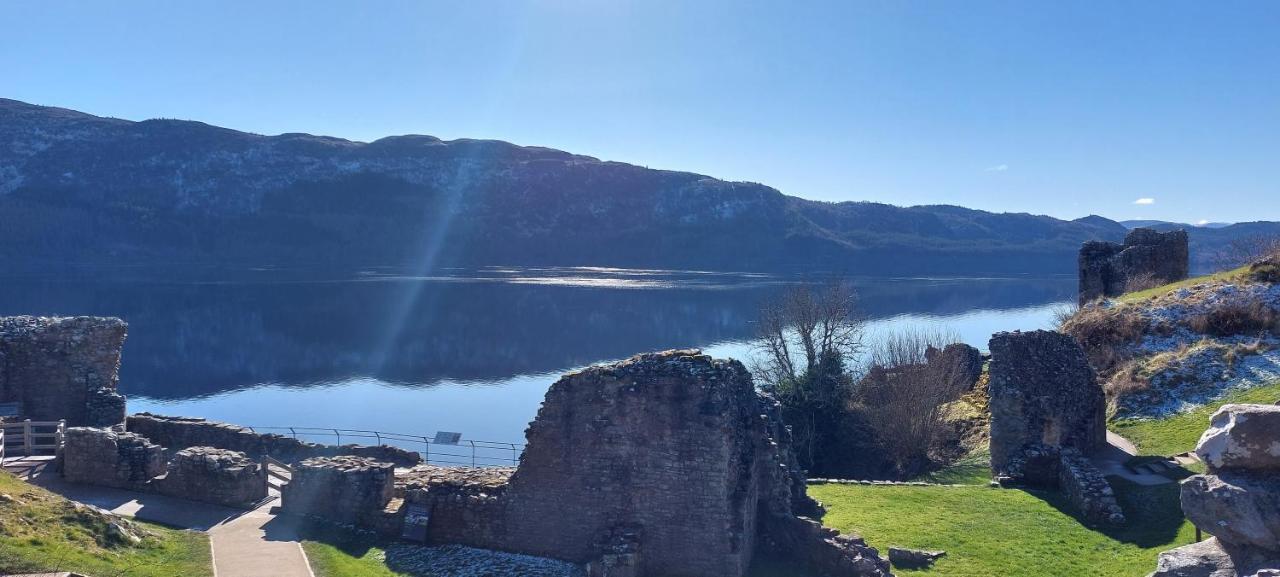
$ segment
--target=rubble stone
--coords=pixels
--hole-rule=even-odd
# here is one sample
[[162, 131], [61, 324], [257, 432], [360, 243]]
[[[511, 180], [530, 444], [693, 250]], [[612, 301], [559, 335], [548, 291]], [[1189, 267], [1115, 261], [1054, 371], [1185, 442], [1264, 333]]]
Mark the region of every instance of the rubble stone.
[[893, 547], [888, 547], [888, 556], [891, 563], [894, 567], [901, 568], [921, 568], [930, 566], [938, 559], [946, 555], [945, 551], [940, 551], [921, 550]]

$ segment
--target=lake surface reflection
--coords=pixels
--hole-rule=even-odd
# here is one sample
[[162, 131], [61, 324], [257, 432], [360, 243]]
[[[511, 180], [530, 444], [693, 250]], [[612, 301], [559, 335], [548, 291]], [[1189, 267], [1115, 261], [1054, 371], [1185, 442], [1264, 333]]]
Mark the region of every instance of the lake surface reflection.
[[[0, 315], [109, 315], [123, 317], [130, 325], [121, 370], [121, 389], [130, 399], [130, 410], [198, 416], [256, 426], [303, 426], [369, 429], [427, 435], [439, 430], [458, 431], [471, 440], [520, 441], [548, 386], [565, 370], [652, 350], [699, 346], [714, 355], [748, 359], [755, 314], [762, 303], [794, 284], [824, 279], [745, 274], [579, 268], [526, 269], [491, 268], [474, 271], [450, 270], [427, 276], [409, 276], [381, 269], [334, 276], [281, 270], [210, 271], [157, 278], [156, 273], [115, 271], [50, 278], [10, 278], [0, 283]], [[983, 350], [993, 331], [1047, 327], [1057, 306], [1074, 299], [1074, 278], [926, 279], [855, 278], [861, 312], [870, 320], [869, 337], [906, 325], [944, 326]]]

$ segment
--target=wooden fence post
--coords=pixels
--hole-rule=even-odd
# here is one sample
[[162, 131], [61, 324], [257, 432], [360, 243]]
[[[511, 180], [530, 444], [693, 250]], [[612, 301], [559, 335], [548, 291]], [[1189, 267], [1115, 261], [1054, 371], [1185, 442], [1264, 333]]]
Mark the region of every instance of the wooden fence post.
[[32, 427], [30, 418], [24, 421], [23, 433], [24, 435], [24, 452], [26, 456], [31, 456], [33, 452], [33, 446]]

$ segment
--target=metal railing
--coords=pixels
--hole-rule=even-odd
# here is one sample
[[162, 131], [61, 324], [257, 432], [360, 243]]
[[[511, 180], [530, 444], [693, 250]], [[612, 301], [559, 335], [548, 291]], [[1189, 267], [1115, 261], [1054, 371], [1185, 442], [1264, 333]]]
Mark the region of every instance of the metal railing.
[[439, 443], [427, 436], [368, 430], [310, 427], [249, 427], [252, 431], [286, 435], [296, 439], [318, 442], [317, 439], [334, 439], [333, 443], [328, 444], [341, 445], [345, 442], [353, 444], [367, 444], [371, 439], [374, 445], [390, 445], [422, 454], [424, 464], [479, 467], [488, 466], [516, 466], [525, 447], [525, 443], [514, 443], [476, 440], [460, 440], [456, 443]]
[[0, 423], [0, 462], [10, 456], [20, 455], [25, 456], [54, 455], [64, 442], [66, 426], [65, 420], [55, 421], [33, 421], [27, 420], [16, 422]]

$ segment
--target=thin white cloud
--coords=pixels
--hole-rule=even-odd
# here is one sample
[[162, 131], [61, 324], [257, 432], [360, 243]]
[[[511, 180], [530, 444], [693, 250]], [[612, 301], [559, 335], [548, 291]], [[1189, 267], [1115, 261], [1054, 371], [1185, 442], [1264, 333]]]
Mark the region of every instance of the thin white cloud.
[[1134, 201], [1133, 200], [1133, 204], [1138, 205], [1151, 205], [1155, 204], [1155, 198], [1145, 197], [1143, 198], [1139, 198]]
[[1202, 226], [1210, 223], [1210, 221], [1206, 219], [1198, 220], [1196, 224], [1199, 226]]
[[1004, 172], [1009, 170], [1009, 166], [1006, 164], [1001, 164], [993, 166], [984, 169], [985, 172]]

